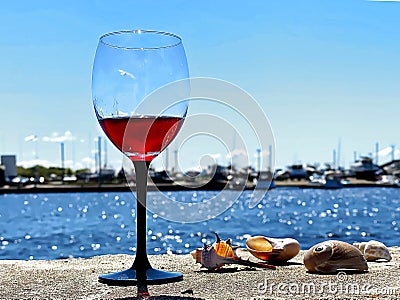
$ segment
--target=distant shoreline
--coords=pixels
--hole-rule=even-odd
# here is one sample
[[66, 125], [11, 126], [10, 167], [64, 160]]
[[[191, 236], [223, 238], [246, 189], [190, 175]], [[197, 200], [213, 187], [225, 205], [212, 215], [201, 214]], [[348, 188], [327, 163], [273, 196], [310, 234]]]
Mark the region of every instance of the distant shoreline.
[[[136, 189], [135, 185], [128, 186], [127, 184], [91, 184], [41, 184], [39, 185], [31, 185], [20, 187], [6, 186], [0, 188], [0, 194], [17, 194], [40, 193], [71, 193], [102, 192], [126, 192], [135, 191]], [[198, 184], [185, 183], [183, 186], [178, 183], [164, 183], [155, 185], [150, 183], [148, 186], [148, 191], [185, 191], [206, 190], [217, 191], [225, 188], [225, 184], [207, 184], [199, 186]], [[310, 184], [308, 181], [275, 181], [275, 188], [287, 187], [300, 188], [322, 189], [323, 187]], [[353, 180], [344, 186], [344, 188], [371, 187], [381, 188], [382, 187], [397, 188], [399, 186], [378, 184], [374, 182], [359, 180]], [[253, 190], [254, 186], [250, 185], [245, 187], [244, 190]], [[227, 187], [229, 189], [237, 190], [243, 188]]]

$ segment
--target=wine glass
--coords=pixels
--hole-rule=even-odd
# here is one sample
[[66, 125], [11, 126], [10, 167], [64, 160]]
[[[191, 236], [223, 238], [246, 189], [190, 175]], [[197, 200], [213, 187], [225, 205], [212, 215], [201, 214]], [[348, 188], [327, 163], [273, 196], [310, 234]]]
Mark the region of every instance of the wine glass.
[[162, 97], [148, 97], [161, 87], [177, 80], [188, 78], [189, 74], [186, 57], [181, 38], [171, 33], [148, 30], [131, 30], [108, 33], [100, 37], [93, 65], [92, 80], [92, 98], [96, 115], [100, 125], [110, 141], [132, 161], [136, 172], [137, 234], [137, 243], [135, 260], [131, 268], [123, 271], [99, 276], [99, 282], [111, 285], [137, 285], [158, 284], [183, 280], [182, 274], [177, 272], [169, 272], [152, 268], [147, 256], [146, 245], [146, 208], [147, 174], [150, 163], [174, 138], [181, 127], [187, 112], [188, 106], [187, 101], [181, 101], [170, 107]]

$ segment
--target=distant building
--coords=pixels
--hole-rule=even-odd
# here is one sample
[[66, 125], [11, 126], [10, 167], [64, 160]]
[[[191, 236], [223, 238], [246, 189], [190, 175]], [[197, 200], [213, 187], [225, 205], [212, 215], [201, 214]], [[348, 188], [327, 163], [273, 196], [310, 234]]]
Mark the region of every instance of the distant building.
[[13, 178], [17, 176], [16, 157], [15, 155], [2, 155], [1, 158], [1, 165], [3, 165], [5, 169], [5, 174], [3, 175], [7, 178]]

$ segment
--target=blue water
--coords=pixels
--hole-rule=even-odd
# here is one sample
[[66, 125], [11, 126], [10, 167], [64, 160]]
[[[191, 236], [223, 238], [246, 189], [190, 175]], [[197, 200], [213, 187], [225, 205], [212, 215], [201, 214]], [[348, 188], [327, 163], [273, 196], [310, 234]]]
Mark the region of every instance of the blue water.
[[[235, 203], [224, 213], [210, 220], [192, 224], [167, 221], [152, 212], [148, 214], [148, 254], [171, 253], [187, 253], [196, 248], [202, 246], [203, 242], [212, 243], [214, 239], [212, 232], [217, 231], [223, 239], [231, 237], [234, 242], [244, 246], [248, 235], [264, 235], [272, 237], [293, 237], [299, 241], [302, 249], [307, 249], [317, 243], [326, 239], [337, 239], [349, 242], [377, 239], [389, 246], [400, 244], [400, 189], [388, 188], [349, 188], [337, 190], [328, 190], [285, 188], [276, 188], [268, 193], [254, 209], [247, 207], [251, 197], [251, 191], [245, 191]], [[30, 194], [8, 194], [0, 196], [0, 259], [53, 259], [71, 257], [90, 257], [96, 255], [122, 253], [135, 254], [135, 202], [131, 193], [112, 193]], [[174, 197], [182, 199], [207, 199], [218, 192], [195, 191], [171, 192]], [[149, 192], [149, 200], [158, 195], [154, 192]]]

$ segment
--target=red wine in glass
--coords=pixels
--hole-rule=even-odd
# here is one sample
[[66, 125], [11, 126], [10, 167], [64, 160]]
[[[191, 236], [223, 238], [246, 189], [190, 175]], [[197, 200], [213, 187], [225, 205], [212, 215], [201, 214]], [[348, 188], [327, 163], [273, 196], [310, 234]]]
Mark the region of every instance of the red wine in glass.
[[121, 151], [127, 155], [133, 161], [150, 161], [155, 158], [158, 154], [170, 144], [180, 130], [184, 120], [182, 117], [164, 116], [140, 116], [136, 117], [122, 117], [98, 119], [103, 130], [112, 143]]

